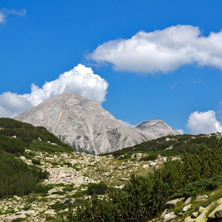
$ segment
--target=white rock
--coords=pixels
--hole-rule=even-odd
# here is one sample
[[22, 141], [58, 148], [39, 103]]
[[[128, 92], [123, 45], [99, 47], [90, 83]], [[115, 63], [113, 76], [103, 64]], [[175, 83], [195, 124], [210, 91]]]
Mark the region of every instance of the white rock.
[[190, 205], [186, 205], [183, 209], [183, 212], [187, 212], [190, 208], [191, 210], [192, 204], [188, 204]]
[[208, 195], [202, 195], [200, 196], [201, 195], [197, 196], [196, 201], [203, 201], [207, 199], [208, 199]]
[[171, 212], [169, 213], [164, 215], [164, 222], [171, 220], [177, 217], [174, 213], [175, 212]]
[[19, 159], [23, 161], [26, 161], [26, 158], [23, 156], [19, 156]]
[[220, 218], [221, 220], [222, 216], [222, 205], [220, 205], [210, 213], [208, 217], [211, 221], [216, 220], [218, 218]]
[[184, 204], [187, 205], [191, 203], [192, 198], [190, 197], [188, 198], [187, 198]]

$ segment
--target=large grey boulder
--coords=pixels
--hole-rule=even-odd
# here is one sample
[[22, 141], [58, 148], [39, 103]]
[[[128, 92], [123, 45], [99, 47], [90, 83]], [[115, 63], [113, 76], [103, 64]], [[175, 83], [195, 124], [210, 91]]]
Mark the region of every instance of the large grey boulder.
[[222, 221], [222, 205], [220, 205], [210, 213], [208, 217], [209, 221], [216, 221], [217, 219], [221, 219]]
[[51, 98], [23, 113], [16, 117], [15, 119], [32, 124], [35, 126], [43, 126], [77, 151], [84, 151], [84, 152], [97, 154], [110, 152], [137, 144], [147, 140], [154, 139], [158, 137], [169, 135], [176, 135], [180, 134], [161, 120], [153, 121], [146, 121], [135, 126], [128, 126], [124, 125], [113, 117], [110, 113], [102, 108], [100, 104], [96, 102], [70, 92], [67, 92]]

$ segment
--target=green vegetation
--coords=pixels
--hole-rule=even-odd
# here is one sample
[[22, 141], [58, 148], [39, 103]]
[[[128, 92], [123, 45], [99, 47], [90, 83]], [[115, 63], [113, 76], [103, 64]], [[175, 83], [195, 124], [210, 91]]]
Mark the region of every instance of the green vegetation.
[[[52, 152], [65, 152], [63, 151], [69, 152], [73, 151], [69, 146], [61, 142], [57, 137], [50, 133], [43, 127], [35, 127], [30, 124], [7, 118], [0, 118], [0, 150], [3, 150], [7, 152], [13, 153], [18, 152], [23, 153], [25, 148], [41, 151]], [[14, 150], [11, 151], [10, 149], [16, 149]], [[52, 144], [58, 145], [56, 146]]]
[[[32, 192], [37, 192], [44, 193], [48, 191], [48, 186], [39, 185], [40, 181], [48, 177], [48, 173], [35, 166], [34, 165], [40, 165], [40, 160], [33, 158], [33, 154], [30, 152], [25, 154], [25, 149], [36, 151], [53, 152], [64, 152], [62, 151], [70, 152], [73, 150], [70, 147], [64, 144], [56, 137], [52, 134], [47, 131], [44, 127], [35, 127], [30, 124], [20, 122], [12, 119], [6, 118], [0, 118], [0, 179], [0, 197], [11, 195], [24, 195], [28, 194]], [[29, 165], [28, 165], [17, 157], [21, 155], [31, 157], [33, 165]]]
[[113, 189], [108, 192], [108, 200], [100, 200], [94, 195], [85, 206], [79, 207], [76, 213], [71, 216], [71, 221], [134, 221], [144, 221], [149, 220], [155, 217], [164, 209], [165, 203], [173, 197], [190, 196], [194, 196], [204, 191], [215, 189], [221, 181], [222, 167], [222, 159], [220, 158], [222, 154], [222, 147], [216, 145], [219, 143], [215, 140], [210, 150], [206, 145], [201, 145], [195, 148], [195, 152], [187, 152], [182, 155], [182, 161], [178, 160], [170, 161], [164, 163], [163, 167], [158, 169], [144, 177], [145, 176], [137, 176], [133, 175], [130, 182], [121, 190]]
[[[82, 163], [72, 164], [71, 158], [76, 158], [75, 154], [62, 158], [54, 152], [71, 152], [72, 149], [58, 140], [55, 136], [51, 134], [43, 127], [33, 127], [32, 125], [9, 119], [0, 119], [0, 198], [6, 198], [15, 195], [23, 195], [30, 194], [20, 199], [26, 199], [24, 210], [29, 210], [33, 203], [36, 204], [40, 201], [49, 203], [50, 198], [47, 199], [48, 191], [53, 188], [58, 187], [62, 188], [51, 194], [59, 194], [68, 200], [64, 201], [59, 201], [51, 205], [46, 205], [57, 213], [56, 218], [48, 216], [47, 220], [56, 221], [63, 221], [57, 218], [69, 214], [69, 221], [115, 221], [119, 222], [126, 221], [148, 221], [157, 216], [165, 209], [165, 204], [168, 200], [183, 197], [194, 197], [200, 194], [205, 194], [209, 195], [209, 199], [203, 202], [202, 206], [208, 206], [211, 201], [220, 197], [222, 192], [222, 142], [213, 134], [209, 136], [199, 135], [195, 136], [191, 135], [171, 136], [160, 138], [152, 141], [148, 141], [138, 145], [111, 153], [116, 159], [110, 158], [108, 162], [105, 157], [101, 157], [101, 161], [93, 157], [88, 160], [89, 165], [84, 163], [84, 156], [81, 156]], [[48, 177], [48, 173], [40, 169], [40, 163], [42, 168], [47, 164], [55, 167], [60, 166], [65, 166], [73, 168], [81, 173], [84, 168], [84, 175], [99, 181], [104, 180], [104, 182], [82, 185], [78, 188], [73, 187], [73, 184], [67, 185], [62, 184], [52, 185], [42, 185], [41, 180]], [[162, 158], [158, 160], [161, 164], [157, 164], [155, 168], [144, 168], [143, 166], [149, 166], [144, 162], [130, 162], [133, 161], [152, 161], [157, 159], [159, 155], [167, 157], [179, 156], [178, 160], [171, 160], [174, 158], [168, 158], [169, 162], [162, 164], [167, 158]], [[182, 203], [176, 206], [175, 213], [179, 214], [183, 207]], [[132, 171], [137, 175], [132, 175], [131, 180], [127, 181]], [[142, 153], [135, 158], [131, 158], [133, 154]], [[117, 185], [124, 188], [119, 189], [112, 187]], [[23, 162], [20, 156], [25, 157]], [[25, 164], [27, 159], [30, 165]], [[7, 210], [14, 213], [11, 208]]]
[[88, 195], [93, 195], [97, 194], [99, 195], [104, 194], [108, 192], [108, 187], [104, 182], [100, 182], [99, 184], [92, 183], [88, 185], [88, 189], [87, 191]]
[[67, 166], [72, 168], [76, 170], [76, 171], [80, 171], [81, 169], [77, 167], [77, 164], [72, 165], [70, 162], [63, 162], [65, 163], [61, 164], [61, 166]]
[[150, 155], [142, 157], [141, 159], [140, 157], [140, 161], [149, 161], [152, 160], [150, 161], [156, 160], [158, 156], [156, 155], [158, 154], [150, 154]]
[[40, 160], [36, 159], [32, 159], [32, 163], [36, 165], [40, 165]]
[[[153, 154], [153, 153], [168, 157], [169, 156], [183, 155], [182, 154], [187, 152], [192, 153], [196, 153], [197, 151], [197, 147], [202, 144], [203, 144], [209, 147], [222, 145], [222, 141], [217, 139], [216, 135], [214, 134], [213, 134], [209, 137], [205, 135], [199, 134], [201, 135], [189, 135], [183, 134], [185, 135], [169, 136], [163, 137], [153, 140], [144, 142], [140, 144], [135, 145], [135, 146], [122, 149], [111, 153], [103, 154], [104, 155], [108, 155], [112, 154], [116, 159], [120, 156], [130, 156], [134, 153], [142, 153]], [[215, 144], [215, 140], [216, 142], [218, 144]]]
[[6, 153], [4, 152], [0, 152], [0, 179], [1, 177], [0, 184], [0, 197], [4, 196], [5, 195], [23, 195], [27, 194], [31, 192], [35, 189], [35, 185], [42, 179], [43, 179], [47, 178], [48, 174], [47, 172], [43, 172], [40, 168], [34, 167], [29, 166], [22, 161], [18, 159], [17, 159], [11, 154]]
[[186, 184], [184, 188], [181, 189], [171, 196], [170, 199], [173, 199], [183, 197], [187, 198], [191, 196], [196, 196], [196, 195], [205, 191], [211, 191], [215, 189], [218, 185], [222, 178], [221, 176], [215, 176], [215, 177], [208, 179], [205, 178], [197, 181]]

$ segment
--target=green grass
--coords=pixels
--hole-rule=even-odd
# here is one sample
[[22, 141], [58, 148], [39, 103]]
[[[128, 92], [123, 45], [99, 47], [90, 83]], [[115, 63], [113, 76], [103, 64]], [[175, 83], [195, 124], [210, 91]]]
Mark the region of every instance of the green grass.
[[47, 142], [39, 141], [40, 140], [35, 140], [30, 144], [29, 148], [30, 150], [37, 151], [52, 153], [59, 152], [67, 152], [67, 148], [65, 147], [53, 145]]

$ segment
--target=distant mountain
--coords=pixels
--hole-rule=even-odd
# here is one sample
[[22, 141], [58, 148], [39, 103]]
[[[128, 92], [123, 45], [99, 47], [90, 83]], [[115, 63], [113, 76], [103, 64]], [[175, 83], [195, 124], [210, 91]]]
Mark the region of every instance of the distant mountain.
[[179, 133], [174, 129], [165, 123], [164, 121], [160, 120], [151, 120], [147, 121], [144, 121], [135, 126], [135, 128], [139, 129], [145, 132], [146, 133], [151, 134], [156, 138], [168, 135], [178, 135]]
[[64, 142], [71, 146], [74, 150], [89, 153], [97, 154], [111, 152], [126, 147], [132, 146], [147, 140], [154, 139], [161, 136], [172, 135], [178, 135], [179, 133], [162, 121], [159, 120], [155, 121], [146, 121], [134, 126], [128, 126], [124, 125], [113, 117], [110, 113], [102, 108], [100, 104], [96, 102], [70, 92], [64, 93], [49, 99], [25, 112], [16, 117], [15, 119], [32, 124], [35, 126], [43, 126], [58, 137]]

